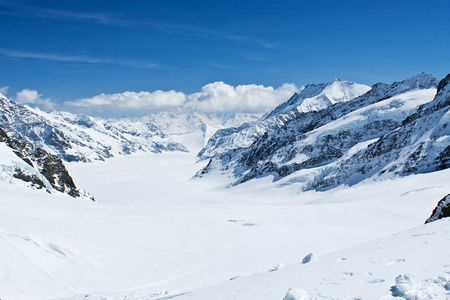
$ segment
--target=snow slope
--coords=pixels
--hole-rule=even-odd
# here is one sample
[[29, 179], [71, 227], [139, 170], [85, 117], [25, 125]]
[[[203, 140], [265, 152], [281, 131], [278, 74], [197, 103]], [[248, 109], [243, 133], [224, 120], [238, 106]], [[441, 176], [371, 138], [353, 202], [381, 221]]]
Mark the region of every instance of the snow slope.
[[[276, 188], [265, 178], [245, 183], [232, 189], [225, 189], [225, 183], [221, 177], [192, 180], [191, 176], [199, 167], [192, 153], [163, 153], [159, 155], [131, 155], [88, 164], [68, 164], [69, 171], [80, 184], [94, 194], [99, 202], [81, 201], [62, 195], [47, 195], [47, 193], [0, 182], [0, 257], [9, 257], [0, 261], [0, 299], [85, 299], [156, 299], [178, 294], [240, 276], [246, 276], [275, 268], [280, 263], [286, 266], [299, 262], [307, 253], [314, 253], [318, 260], [331, 253], [422, 224], [442, 197], [448, 193], [449, 170], [369, 184], [362, 183], [351, 188], [336, 189], [325, 192], [307, 192], [298, 194], [295, 186]], [[277, 290], [277, 297], [283, 297], [289, 287], [308, 289], [302, 285], [292, 283]], [[386, 284], [392, 285], [390, 277], [385, 276]], [[333, 285], [325, 285], [331, 294]], [[414, 275], [421, 276], [419, 269]]]
[[448, 259], [448, 249], [450, 249], [450, 219], [446, 219], [433, 224], [425, 225], [408, 230], [350, 248], [319, 257], [314, 261], [304, 264], [299, 263], [287, 266], [281, 269], [247, 276], [173, 297], [170, 299], [195, 299], [199, 300], [220, 299], [283, 299], [287, 300], [328, 299], [439, 299], [444, 300], [450, 298], [450, 259]]

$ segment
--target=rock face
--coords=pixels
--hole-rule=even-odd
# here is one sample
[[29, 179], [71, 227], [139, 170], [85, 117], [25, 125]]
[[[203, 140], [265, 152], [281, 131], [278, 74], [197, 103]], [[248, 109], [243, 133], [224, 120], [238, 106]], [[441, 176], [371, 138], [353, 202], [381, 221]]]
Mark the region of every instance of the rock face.
[[[230, 146], [213, 148], [220, 143], [212, 141], [212, 148], [203, 150], [199, 155], [206, 153], [214, 154], [205, 168], [198, 172], [197, 176], [205, 176], [210, 173], [219, 172], [234, 178], [234, 185], [263, 176], [272, 175], [275, 181], [288, 176], [290, 182], [300, 183], [303, 190], [315, 189], [320, 190], [329, 189], [341, 184], [353, 184], [370, 177], [390, 176], [433, 171], [449, 167], [449, 162], [448, 113], [448, 78], [441, 81], [436, 94], [437, 81], [433, 76], [421, 73], [409, 79], [391, 84], [377, 83], [367, 92], [351, 100], [332, 104], [322, 109], [304, 112], [292, 111], [290, 117], [278, 127], [272, 127], [246, 146]], [[299, 105], [295, 96], [269, 114], [270, 118], [281, 118], [288, 107]], [[218, 140], [228, 140], [236, 131], [230, 131]], [[247, 126], [255, 130], [255, 124], [242, 125]]]
[[3, 143], [13, 150], [14, 154], [24, 161], [29, 167], [25, 168], [18, 165], [14, 165], [14, 172], [12, 176], [17, 179], [27, 182], [32, 186], [39, 189], [46, 188], [49, 192], [52, 188], [55, 190], [69, 195], [76, 198], [88, 198], [94, 201], [96, 200], [86, 192], [77, 188], [60, 158], [55, 155], [49, 153], [43, 149], [28, 143], [12, 139], [0, 127], [0, 143]]
[[51, 153], [56, 155], [66, 161], [76, 161], [87, 162], [95, 160], [102, 160], [119, 155], [125, 155], [138, 152], [148, 152], [159, 153], [163, 151], [188, 151], [185, 147], [173, 141], [153, 124], [142, 120], [108, 120], [82, 115], [75, 115], [65, 112], [54, 112], [49, 114], [14, 101], [9, 100], [0, 93], [0, 127], [12, 138], [30, 143]]
[[450, 194], [445, 197], [439, 201], [436, 207], [433, 211], [430, 217], [426, 220], [425, 224], [428, 223], [433, 222], [439, 219], [450, 217]]

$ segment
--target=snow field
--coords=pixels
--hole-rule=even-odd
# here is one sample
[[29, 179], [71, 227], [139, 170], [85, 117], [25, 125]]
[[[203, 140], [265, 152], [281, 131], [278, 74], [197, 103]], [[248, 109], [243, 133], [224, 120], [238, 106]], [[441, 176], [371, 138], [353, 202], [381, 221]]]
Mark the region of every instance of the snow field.
[[[165, 153], [156, 155], [132, 155], [89, 164], [67, 164], [68, 169], [79, 187], [87, 190], [95, 197], [98, 203], [71, 198], [67, 196], [47, 193], [0, 182], [0, 229], [1, 257], [9, 257], [0, 261], [0, 299], [51, 299], [55, 298], [86, 299], [153, 299], [185, 293], [207, 285], [226, 282], [218, 285], [237, 284], [226, 288], [226, 293], [236, 293], [235, 299], [282, 299], [290, 288], [318, 294], [322, 284], [329, 295], [340, 289], [349, 290], [370, 266], [363, 251], [359, 251], [358, 260], [343, 261], [341, 265], [351, 263], [348, 268], [321, 262], [330, 261], [331, 253], [423, 224], [439, 200], [448, 193], [450, 170], [375, 183], [365, 182], [350, 188], [341, 188], [319, 193], [311, 192], [299, 193], [295, 184], [276, 189], [268, 176], [225, 190], [226, 183], [213, 176], [195, 180], [190, 178], [203, 165], [197, 164], [193, 153]], [[406, 272], [416, 273], [419, 280], [443, 275], [440, 270], [423, 272], [411, 264], [410, 269], [403, 269], [396, 259], [414, 260], [402, 254], [403, 248], [386, 258], [384, 269], [391, 260], [401, 267], [388, 274], [372, 272], [373, 276], [364, 282], [384, 279], [383, 292], [389, 294], [389, 288], [395, 284], [395, 277]], [[268, 273], [276, 275], [299, 267], [290, 264], [300, 263], [308, 253], [313, 253], [317, 260], [302, 265], [301, 279], [270, 287], [274, 294], [254, 297], [267, 280], [258, 284], [251, 274], [258, 278]], [[230, 295], [210, 298], [203, 297], [200, 289], [191, 299], [234, 299]], [[338, 288], [331, 284], [337, 279], [345, 283]], [[359, 274], [356, 278], [340, 272]], [[241, 290], [248, 290], [250, 294], [239, 294]], [[326, 270], [327, 266], [334, 268], [334, 273]], [[350, 256], [345, 253], [334, 259]], [[437, 256], [442, 249], [437, 245]]]

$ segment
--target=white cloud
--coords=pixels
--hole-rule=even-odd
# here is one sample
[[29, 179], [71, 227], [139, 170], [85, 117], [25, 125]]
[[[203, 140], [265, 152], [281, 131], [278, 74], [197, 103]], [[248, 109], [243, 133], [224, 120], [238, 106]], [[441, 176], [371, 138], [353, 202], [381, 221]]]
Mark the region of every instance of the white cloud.
[[188, 100], [185, 106], [190, 109], [205, 112], [234, 112], [257, 113], [262, 113], [274, 108], [281, 103], [287, 100], [293, 93], [298, 92], [298, 88], [293, 84], [284, 84], [280, 87], [276, 89], [272, 87], [267, 87], [260, 85], [241, 85], [234, 87], [223, 82], [214, 82], [203, 87], [201, 92], [195, 93], [188, 96]]
[[284, 84], [276, 89], [272, 87], [266, 87], [262, 85], [240, 85], [235, 87], [221, 82], [214, 82], [204, 86], [200, 92], [187, 95], [181, 92], [173, 91], [138, 92], [138, 93], [129, 91], [115, 94], [101, 94], [90, 98], [86, 98], [64, 103], [73, 107], [86, 108], [93, 108], [101, 110], [112, 110], [123, 109], [140, 111], [145, 110], [151, 110], [155, 111], [169, 110], [196, 111], [208, 113], [264, 113], [269, 111], [288, 99], [294, 93], [300, 90], [293, 84]]
[[27, 104], [32, 104], [36, 106], [44, 108], [46, 110], [53, 110], [55, 106], [55, 104], [49, 99], [51, 98], [42, 98], [42, 95], [40, 94], [35, 90], [24, 89], [21, 91], [16, 93], [16, 100], [22, 103]]
[[7, 86], [3, 87], [0, 88], [0, 93], [4, 95], [6, 95], [8, 93], [9, 87]]
[[138, 93], [127, 91], [122, 93], [110, 94], [102, 94], [89, 98], [85, 98], [70, 102], [66, 102], [67, 105], [78, 107], [109, 109], [113, 110], [118, 108], [133, 109], [163, 110], [183, 105], [186, 97], [184, 93], [173, 91], [162, 91], [158, 90], [154, 92], [149, 92], [143, 91]]

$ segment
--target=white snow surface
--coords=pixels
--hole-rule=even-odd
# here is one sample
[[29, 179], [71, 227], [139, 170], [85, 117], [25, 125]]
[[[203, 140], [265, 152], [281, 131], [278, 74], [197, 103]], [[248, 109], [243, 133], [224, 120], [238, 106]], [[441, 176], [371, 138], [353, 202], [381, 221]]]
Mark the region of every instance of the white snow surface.
[[[125, 156], [88, 164], [70, 163], [66, 166], [77, 183], [94, 195], [98, 203], [74, 199], [66, 195], [53, 195], [0, 181], [0, 296], [1, 300], [16, 299], [168, 299], [281, 299], [288, 296], [303, 299], [392, 299], [391, 287], [396, 286], [398, 295], [420, 295], [416, 299], [423, 299], [426, 292], [432, 299], [445, 299], [448, 295], [450, 264], [448, 253], [450, 246], [449, 221], [443, 220], [422, 226], [440, 199], [448, 193], [450, 170], [346, 187], [341, 187], [325, 192], [299, 192], [295, 185], [276, 188], [269, 177], [257, 179], [226, 190], [223, 178], [212, 176], [192, 181], [191, 176], [201, 167], [192, 153], [145, 154]], [[313, 252], [315, 259], [301, 265], [303, 257]]]

